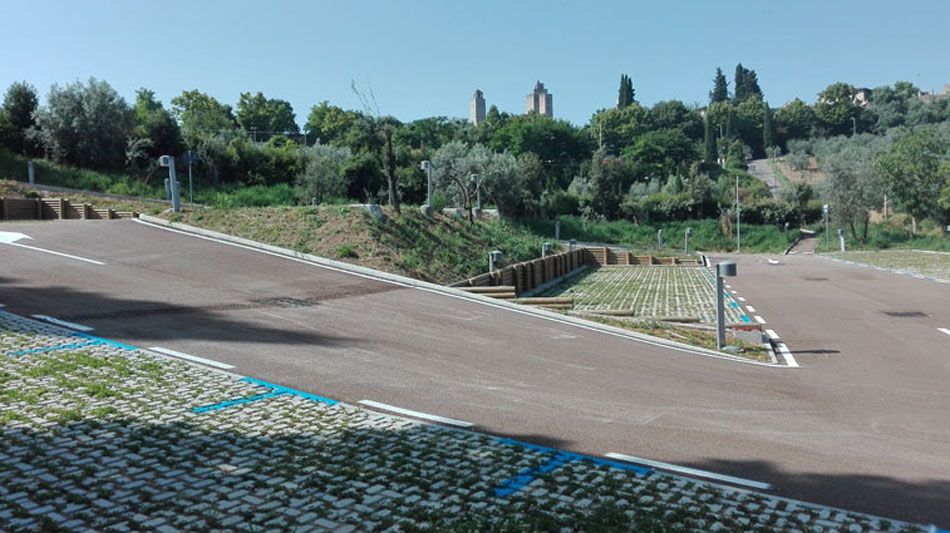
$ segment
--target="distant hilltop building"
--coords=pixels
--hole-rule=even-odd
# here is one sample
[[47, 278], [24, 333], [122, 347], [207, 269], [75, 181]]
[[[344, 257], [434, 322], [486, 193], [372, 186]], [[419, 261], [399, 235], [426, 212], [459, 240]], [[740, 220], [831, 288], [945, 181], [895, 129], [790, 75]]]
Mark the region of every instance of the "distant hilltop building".
[[921, 101], [928, 102], [932, 102], [941, 99], [945, 98], [950, 97], [950, 84], [944, 84], [944, 92], [941, 94], [936, 94], [933, 90], [929, 91], [922, 91], [918, 94]]
[[471, 123], [476, 126], [485, 119], [486, 114], [485, 101], [483, 93], [481, 90], [475, 89], [470, 106]]
[[534, 91], [526, 96], [526, 113], [535, 112], [553, 118], [553, 95], [547, 91], [541, 82], [537, 81]]

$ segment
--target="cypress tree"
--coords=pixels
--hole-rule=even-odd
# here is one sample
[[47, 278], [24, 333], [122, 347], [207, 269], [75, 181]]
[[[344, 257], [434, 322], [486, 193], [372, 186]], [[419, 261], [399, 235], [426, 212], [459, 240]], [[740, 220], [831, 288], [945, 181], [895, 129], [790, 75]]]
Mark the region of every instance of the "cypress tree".
[[729, 106], [727, 114], [727, 118], [725, 132], [725, 137], [728, 141], [732, 141], [733, 137], [733, 107]]
[[771, 111], [766, 101], [765, 106], [765, 111], [763, 119], [763, 145], [766, 152], [774, 145], [771, 116]]
[[622, 109], [634, 103], [635, 102], [634, 97], [635, 93], [631, 78], [623, 73], [621, 76], [620, 86], [617, 105], [618, 109]]
[[747, 70], [739, 63], [738, 63], [735, 70], [734, 81], [734, 96], [733, 101], [737, 104], [743, 101], [748, 96], [747, 92], [746, 79]]
[[712, 165], [714, 161], [718, 161], [718, 156], [716, 148], [716, 144], [708, 114], [704, 118], [704, 135], [705, 155], [704, 153], [705, 160], [708, 165]]
[[721, 69], [717, 67], [714, 82], [714, 87], [710, 94], [710, 102], [712, 103], [725, 102], [729, 100], [727, 81]]

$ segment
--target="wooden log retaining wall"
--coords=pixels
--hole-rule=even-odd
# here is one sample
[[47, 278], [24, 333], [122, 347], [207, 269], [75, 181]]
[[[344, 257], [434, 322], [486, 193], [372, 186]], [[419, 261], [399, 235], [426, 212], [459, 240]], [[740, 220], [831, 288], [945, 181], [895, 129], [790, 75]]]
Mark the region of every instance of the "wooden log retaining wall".
[[134, 211], [116, 211], [112, 209], [96, 208], [90, 204], [84, 204], [74, 205], [66, 198], [0, 198], [0, 220], [31, 220], [100, 219], [134, 218], [139, 215]]
[[469, 287], [514, 286], [516, 294], [522, 294], [543, 284], [561, 277], [584, 265], [596, 267], [606, 265], [702, 265], [700, 260], [685, 261], [671, 257], [638, 256], [629, 251], [615, 250], [603, 246], [593, 248], [580, 248], [525, 262], [519, 263], [502, 268], [493, 273], [486, 273], [452, 284], [452, 287]]

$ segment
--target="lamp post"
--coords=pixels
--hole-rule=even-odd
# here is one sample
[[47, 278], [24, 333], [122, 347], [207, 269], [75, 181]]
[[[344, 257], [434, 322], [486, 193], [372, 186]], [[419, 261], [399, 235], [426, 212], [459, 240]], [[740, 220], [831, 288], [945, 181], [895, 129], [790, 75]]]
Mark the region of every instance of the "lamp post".
[[663, 229], [659, 229], [661, 230], [658, 230], [658, 246], [661, 251], [663, 248]]
[[716, 264], [717, 321], [717, 341], [718, 349], [722, 350], [726, 347], [725, 334], [725, 314], [724, 291], [724, 284], [723, 277], [733, 277], [737, 275], [736, 263], [729, 261], [724, 261]]
[[856, 117], [852, 116], [851, 118], [853, 127], [852, 136], [855, 136], [856, 134]]
[[480, 187], [480, 179], [478, 174], [471, 174], [471, 182], [475, 185], [475, 189], [477, 201], [476, 205], [476, 209], [479, 213], [482, 208], [481, 202]]
[[741, 253], [741, 242], [740, 219], [740, 207], [739, 184], [739, 177], [740, 176], [736, 175], [736, 221], [737, 243], [737, 253]]
[[426, 171], [427, 175], [427, 204], [423, 206], [422, 211], [425, 216], [432, 216], [433, 212], [432, 201], [433, 191], [432, 172], [431, 163], [427, 160], [423, 160], [421, 163], [421, 169]]
[[826, 228], [825, 235], [826, 251], [830, 250], [830, 245], [828, 240], [829, 226], [829, 204], [823, 204], [823, 214]]

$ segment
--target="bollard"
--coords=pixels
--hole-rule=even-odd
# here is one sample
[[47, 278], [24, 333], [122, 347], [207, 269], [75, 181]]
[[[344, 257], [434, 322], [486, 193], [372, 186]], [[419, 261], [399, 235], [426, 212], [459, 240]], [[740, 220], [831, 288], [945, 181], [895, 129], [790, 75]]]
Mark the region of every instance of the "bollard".
[[689, 238], [692, 233], [692, 229], [691, 227], [687, 227], [685, 231], [685, 238], [684, 249], [685, 255], [689, 256]]
[[560, 241], [560, 220], [556, 220], [555, 223], [555, 241]]
[[316, 197], [312, 197], [311, 200], [311, 206], [317, 206], [319, 203], [319, 199]]
[[724, 286], [723, 277], [734, 277], [737, 273], [735, 262], [724, 261], [716, 264], [717, 320], [717, 344], [720, 351], [726, 346], [725, 337], [725, 315], [724, 292]]
[[575, 239], [570, 239], [569, 244], [569, 250], [573, 250], [575, 247], [577, 243], [577, 240]]
[[542, 258], [552, 254], [553, 250], [553, 246], [552, 243], [548, 242], [544, 242], [542, 245]]
[[663, 231], [661, 228], [658, 232], [658, 241], [659, 249], [662, 250], [663, 248]]
[[839, 242], [840, 248], [840, 252], [845, 252], [845, 240], [844, 233], [843, 229], [838, 228], [840, 229], [836, 230], [838, 231]]
[[35, 166], [33, 161], [32, 160], [27, 162], [28, 170], [28, 180], [30, 184], [35, 184]]

